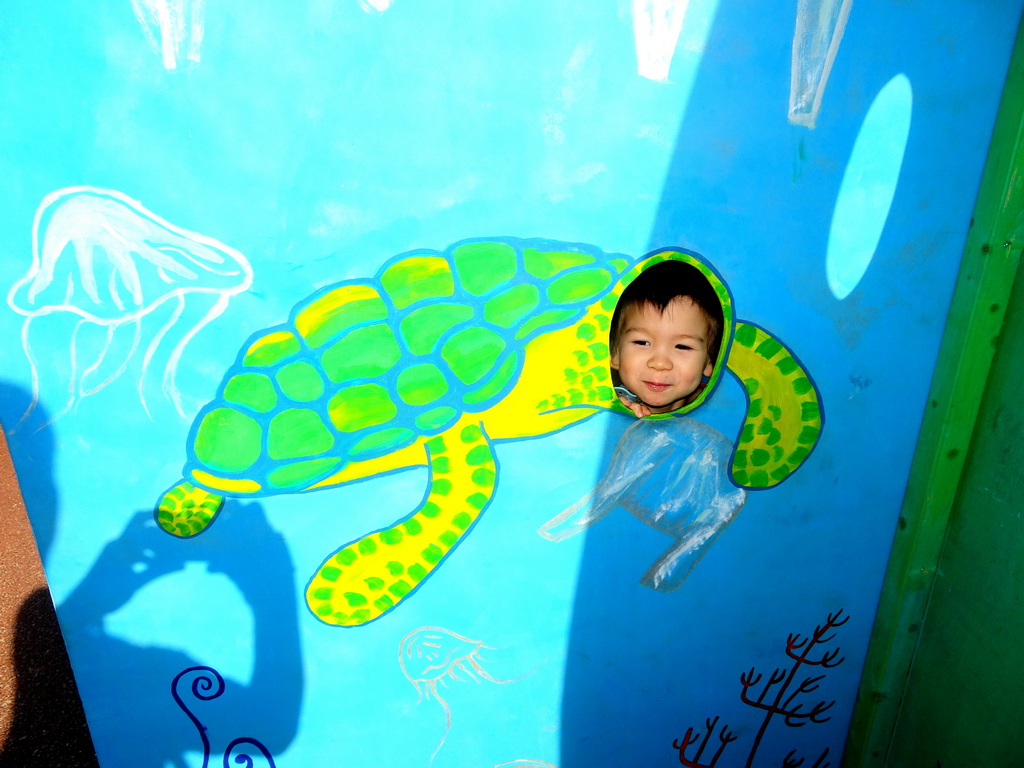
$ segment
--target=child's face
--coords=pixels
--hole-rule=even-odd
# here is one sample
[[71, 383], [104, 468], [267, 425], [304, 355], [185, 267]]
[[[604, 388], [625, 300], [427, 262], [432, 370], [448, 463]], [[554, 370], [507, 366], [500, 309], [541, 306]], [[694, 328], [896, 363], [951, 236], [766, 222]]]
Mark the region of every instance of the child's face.
[[708, 353], [709, 324], [698, 306], [689, 297], [678, 297], [670, 302], [663, 312], [648, 304], [641, 304], [626, 311], [619, 336], [618, 347], [610, 356], [611, 367], [618, 371], [622, 384], [649, 406], [652, 413], [666, 413], [677, 409], [691, 401], [699, 394], [703, 376], [711, 376], [714, 363]]

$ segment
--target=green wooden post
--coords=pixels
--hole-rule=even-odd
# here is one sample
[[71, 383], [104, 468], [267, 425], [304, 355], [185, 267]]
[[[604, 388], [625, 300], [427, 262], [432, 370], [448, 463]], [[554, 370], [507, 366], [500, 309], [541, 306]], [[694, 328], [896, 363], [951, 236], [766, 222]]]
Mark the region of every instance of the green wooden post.
[[843, 761], [845, 768], [876, 768], [884, 765], [941, 551], [953, 503], [1003, 319], [1024, 242], [1024, 36], [1024, 26], [1018, 32], [942, 343], [885, 579]]

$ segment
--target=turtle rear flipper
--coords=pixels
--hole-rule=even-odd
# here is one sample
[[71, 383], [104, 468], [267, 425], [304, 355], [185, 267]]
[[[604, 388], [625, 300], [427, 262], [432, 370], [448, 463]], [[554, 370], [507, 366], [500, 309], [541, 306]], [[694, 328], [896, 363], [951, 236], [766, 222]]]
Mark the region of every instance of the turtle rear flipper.
[[159, 526], [169, 534], [182, 538], [188, 538], [199, 534], [211, 524], [223, 505], [224, 497], [210, 492], [187, 481], [182, 481], [169, 489], [162, 497], [155, 513], [155, 518]]
[[462, 538], [491, 500], [495, 484], [496, 465], [489, 439], [478, 424], [463, 422], [450, 430], [426, 441], [430, 473], [430, 491], [422, 504], [413, 514], [387, 529], [369, 534], [342, 547], [324, 561], [307, 586], [306, 597], [310, 610], [324, 623], [341, 626], [357, 626], [375, 620], [391, 610], [434, 571]]
[[748, 401], [748, 411], [734, 450], [731, 471], [733, 480], [740, 486], [755, 489], [770, 488], [783, 481], [803, 463], [819, 439], [823, 421], [818, 393], [806, 370], [787, 348], [763, 329], [748, 323], [738, 322], [727, 362], [728, 367], [744, 386]]

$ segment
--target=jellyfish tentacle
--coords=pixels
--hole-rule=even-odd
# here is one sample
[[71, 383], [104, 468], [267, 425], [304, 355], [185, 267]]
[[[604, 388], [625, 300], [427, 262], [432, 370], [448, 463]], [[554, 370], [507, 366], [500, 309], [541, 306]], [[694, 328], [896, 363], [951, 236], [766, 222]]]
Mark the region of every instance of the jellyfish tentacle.
[[441, 706], [445, 716], [445, 727], [444, 732], [437, 746], [434, 750], [431, 756], [428, 764], [432, 764], [437, 755], [443, 746], [451, 729], [451, 713], [449, 704], [437, 691], [436, 681], [433, 685], [433, 690], [434, 696]]
[[185, 302], [184, 295], [180, 292], [173, 292], [166, 300], [162, 300], [153, 305], [153, 310], [174, 298], [176, 303], [171, 315], [152, 338], [144, 354], [138, 385], [140, 401], [148, 417], [153, 419], [146, 401], [144, 389], [146, 377], [150, 364], [163, 339], [170, 330], [180, 319], [185, 309]]
[[79, 335], [86, 321], [83, 317], [76, 322], [72, 334], [69, 348], [70, 356], [70, 379], [68, 387], [69, 399], [65, 409], [70, 408], [74, 401], [77, 388], [76, 384], [79, 365]]
[[[118, 379], [126, 370], [140, 343], [142, 334], [141, 319], [137, 317], [127, 323], [107, 324], [107, 342], [98, 359], [82, 375], [83, 398], [95, 394]], [[131, 345], [127, 352], [123, 355], [119, 366], [99, 384], [86, 391], [85, 387], [85, 381], [88, 376], [98, 370], [104, 362], [117, 334], [117, 330], [126, 324], [133, 328]]]
[[127, 308], [124, 300], [122, 297], [117, 285], [119, 278], [122, 286], [128, 287], [121, 274], [121, 268], [111, 270], [107, 283], [107, 292], [118, 309], [124, 312]]
[[[88, 390], [86, 384], [86, 379], [97, 370], [101, 367], [111, 347], [113, 341], [115, 326], [108, 323], [105, 327], [105, 333], [106, 339], [104, 345], [95, 361], [81, 373], [79, 388], [82, 393], [83, 398], [95, 393], [104, 386], [102, 385]], [[117, 370], [113, 378], [120, 374], [123, 368]]]
[[[445, 718], [445, 725], [446, 735], [451, 726], [451, 713], [450, 706], [445, 698], [440, 695], [437, 690], [436, 684], [433, 689], [434, 699], [441, 705]], [[444, 741], [444, 738], [442, 738], [442, 745]]]
[[[77, 362], [76, 347], [79, 330], [86, 320], [80, 317], [76, 322], [72, 331], [68, 354], [70, 367], [69, 374], [67, 378], [67, 395], [62, 407], [52, 413], [48, 419], [38, 427], [37, 431], [45, 428], [54, 423], [57, 419], [71, 411], [76, 403], [76, 380]], [[32, 371], [32, 400], [21, 420], [25, 420], [33, 409], [37, 406], [42, 396], [41, 385], [35, 358], [31, 351], [32, 347], [29, 338], [29, 317], [23, 325], [23, 347], [29, 360]]]
[[185, 348], [196, 334], [225, 311], [231, 298], [234, 294], [222, 294], [211, 309], [185, 333], [171, 351], [162, 379], [162, 391], [171, 401], [180, 416], [185, 417], [185, 411], [182, 405], [180, 393], [176, 387], [175, 380], [178, 365]]
[[[100, 365], [107, 351], [110, 338], [109, 323], [97, 323], [91, 318], [82, 317], [77, 322], [74, 329], [70, 348], [73, 359], [69, 389], [74, 399], [74, 406], [91, 394], [85, 383], [86, 377]], [[96, 345], [100, 346], [99, 355], [95, 354]]]
[[478, 662], [476, 658], [471, 654], [467, 659], [477, 673], [483, 678], [491, 682], [499, 684], [507, 684], [516, 682], [524, 677], [522, 676], [510, 679], [495, 678], [486, 671]]
[[62, 408], [54, 413], [45, 426], [52, 424], [55, 420], [71, 411], [77, 403], [77, 380], [79, 334], [87, 320], [81, 317], [76, 323], [72, 332], [69, 351], [70, 357], [70, 371], [68, 383], [68, 398]]
[[22, 326], [21, 338], [23, 351], [24, 351], [30, 367], [31, 387], [31, 398], [29, 404], [19, 420], [18, 424], [25, 422], [38, 403], [40, 391], [39, 376], [39, 372], [29, 339], [29, 329], [33, 318], [27, 317]]

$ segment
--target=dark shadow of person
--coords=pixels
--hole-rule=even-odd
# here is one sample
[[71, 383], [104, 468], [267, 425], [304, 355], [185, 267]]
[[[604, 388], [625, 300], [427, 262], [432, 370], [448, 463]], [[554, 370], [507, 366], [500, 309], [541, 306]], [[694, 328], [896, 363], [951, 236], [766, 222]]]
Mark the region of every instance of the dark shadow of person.
[[[303, 677], [298, 629], [298, 611], [292, 561], [283, 538], [270, 527], [260, 504], [228, 502], [214, 527], [195, 539], [183, 540], [169, 536], [156, 525], [151, 510], [136, 513], [118, 539], [109, 543], [91, 570], [60, 608], [79, 685], [87, 704], [94, 742], [104, 764], [162, 768], [169, 763], [184, 768], [184, 752], [208, 750], [219, 758], [235, 738], [256, 739], [272, 756], [283, 751], [296, 735], [301, 705]], [[211, 573], [224, 573], [239, 590], [253, 612], [252, 675], [247, 683], [228, 679], [221, 696], [195, 696], [189, 689], [194, 677], [177, 687], [186, 711], [178, 707], [171, 690], [172, 682], [185, 670], [205, 663], [178, 650], [153, 646], [141, 647], [106, 634], [103, 619], [117, 610], [149, 582], [196, 562], [204, 562]], [[183, 593], [167, 611], [184, 614], [204, 601], [204, 594]], [[226, 625], [210, 643], [227, 643], [233, 629]], [[246, 653], [248, 638], [239, 636], [238, 642]]]
[[98, 764], [50, 594], [48, 589], [42, 588], [31, 593], [19, 610], [14, 638], [14, 660], [17, 684], [14, 701], [14, 711], [7, 737], [0, 752], [0, 766], [14, 768], [30, 766], [44, 766], [55, 768], [89, 768]]
[[[156, 526], [151, 510], [135, 513], [117, 539], [109, 542], [84, 578], [59, 608], [60, 624], [48, 589], [37, 590], [20, 608], [15, 633], [14, 661], [17, 684], [11, 725], [0, 755], [0, 768], [88, 768], [98, 765], [94, 744], [104, 765], [163, 768], [169, 764], [185, 768], [184, 753], [202, 751], [206, 742], [219, 755], [237, 738], [256, 739], [273, 755], [284, 751], [296, 735], [303, 687], [294, 568], [283, 538], [271, 528], [260, 504], [228, 502], [213, 528], [193, 540], [173, 539]], [[247, 684], [229, 679], [220, 698], [205, 700], [191, 695], [184, 675], [178, 692], [188, 713], [178, 707], [170, 686], [185, 669], [203, 666], [203, 661], [178, 650], [133, 644], [107, 634], [104, 620], [155, 579], [182, 569], [189, 562], [204, 562], [209, 571], [224, 574], [239, 590], [251, 609], [253, 634], [236, 638], [242, 652], [253, 654], [253, 671]], [[9, 448], [40, 555], [45, 561], [56, 527], [60, 499], [52, 476], [54, 444], [46, 410], [36, 405], [23, 421], [31, 399], [25, 390], [0, 382], [0, 420], [7, 428]], [[203, 594], [184, 594], [166, 610], [175, 614], [203, 604]], [[222, 643], [233, 629], [227, 626], [210, 643]], [[201, 733], [189, 716], [201, 722]], [[81, 700], [88, 711], [88, 728]]]
[[[46, 766], [50, 768], [90, 768], [98, 765], [79, 695], [49, 589], [42, 586], [25, 599], [17, 613], [12, 645], [13, 680], [15, 684], [9, 728], [0, 752], [0, 767], [5, 768], [23, 768], [27, 766]], [[8, 383], [0, 382], [0, 422], [9, 429], [8, 445], [23, 499], [32, 509], [32, 530], [39, 555], [44, 558], [53, 539], [57, 512], [57, 495], [52, 478], [53, 448], [51, 431], [38, 429], [49, 417], [42, 408], [34, 408], [32, 421], [20, 422], [31, 401], [29, 393]], [[14, 545], [5, 535], [4, 559]], [[32, 548], [18, 542], [24, 551]]]

